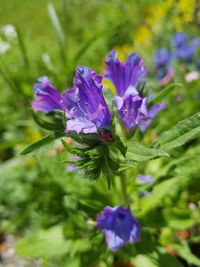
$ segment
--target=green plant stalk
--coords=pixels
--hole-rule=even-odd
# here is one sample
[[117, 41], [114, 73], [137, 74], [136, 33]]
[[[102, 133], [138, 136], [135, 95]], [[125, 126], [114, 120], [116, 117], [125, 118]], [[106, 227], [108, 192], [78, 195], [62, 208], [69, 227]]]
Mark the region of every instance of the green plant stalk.
[[123, 198], [123, 205], [126, 206], [128, 205], [128, 197], [126, 187], [126, 177], [125, 172], [121, 172], [119, 176], [120, 179], [121, 191]]

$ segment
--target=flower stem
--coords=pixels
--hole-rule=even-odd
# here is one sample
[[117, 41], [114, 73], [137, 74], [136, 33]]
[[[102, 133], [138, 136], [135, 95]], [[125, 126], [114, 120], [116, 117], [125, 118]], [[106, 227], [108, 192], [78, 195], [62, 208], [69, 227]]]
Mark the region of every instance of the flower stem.
[[122, 191], [123, 199], [123, 203], [126, 207], [128, 204], [128, 199], [126, 187], [126, 177], [125, 172], [121, 172], [119, 178], [120, 176], [121, 193]]

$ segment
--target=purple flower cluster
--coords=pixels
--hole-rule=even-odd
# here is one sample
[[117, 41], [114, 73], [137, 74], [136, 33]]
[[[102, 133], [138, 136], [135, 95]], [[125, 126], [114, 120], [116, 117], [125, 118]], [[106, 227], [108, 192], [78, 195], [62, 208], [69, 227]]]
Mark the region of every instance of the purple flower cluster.
[[[79, 66], [76, 70], [73, 88], [67, 90], [60, 94], [56, 91], [49, 81], [47, 77], [43, 77], [39, 78], [39, 82], [34, 85], [36, 100], [32, 102], [32, 109], [39, 110], [48, 113], [58, 109], [64, 111], [67, 120], [65, 132], [70, 132], [83, 133], [85, 134], [101, 132], [100, 140], [111, 142], [112, 139], [107, 131], [108, 138], [103, 135], [102, 137], [102, 130], [109, 131], [109, 127], [111, 122], [111, 115], [103, 95], [102, 90], [103, 85], [102, 82], [103, 77], [97, 74], [92, 70], [83, 66]], [[147, 106], [149, 98], [141, 96], [137, 88], [137, 86], [145, 76], [147, 72], [142, 59], [135, 53], [129, 55], [126, 62], [124, 63], [118, 60], [116, 51], [112, 50], [105, 61], [107, 69], [105, 73], [105, 78], [110, 79], [116, 88], [117, 96], [114, 97], [116, 107], [120, 116], [123, 125], [127, 132], [132, 132], [138, 125], [142, 132], [146, 129], [158, 112], [160, 110], [164, 108], [164, 106], [159, 104], [155, 105], [149, 111]]]
[[134, 243], [138, 241], [139, 241], [140, 226], [139, 221], [135, 219], [131, 213], [130, 208], [131, 207], [125, 208], [121, 206], [112, 207], [106, 206], [102, 212], [97, 216], [97, 220], [96, 226], [104, 233], [107, 245], [111, 251], [115, 251], [118, 250], [128, 243]]

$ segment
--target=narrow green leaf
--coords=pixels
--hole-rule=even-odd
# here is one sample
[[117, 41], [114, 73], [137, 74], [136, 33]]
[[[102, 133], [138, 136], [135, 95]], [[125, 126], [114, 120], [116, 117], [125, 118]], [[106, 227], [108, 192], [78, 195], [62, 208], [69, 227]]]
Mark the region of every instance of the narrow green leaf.
[[200, 113], [198, 113], [178, 123], [168, 131], [162, 133], [154, 143], [153, 141], [152, 147], [161, 149], [167, 151], [173, 148], [179, 147], [179, 146], [183, 145], [192, 139], [196, 137], [197, 133], [198, 135], [200, 131]]
[[64, 36], [63, 32], [62, 27], [59, 20], [54, 7], [53, 4], [49, 3], [47, 7], [50, 18], [51, 21], [56, 35], [57, 40], [59, 44], [60, 49], [61, 57], [65, 64], [66, 60], [66, 53], [65, 51], [67, 50]]
[[161, 91], [155, 98], [151, 100], [148, 104], [149, 107], [153, 106], [153, 105], [158, 103], [162, 101], [160, 100], [163, 100], [173, 89], [177, 87], [181, 87], [183, 85], [179, 83], [174, 83], [172, 84], [171, 84]]
[[45, 120], [41, 117], [35, 112], [32, 112], [32, 115], [36, 123], [42, 128], [48, 130], [55, 131], [57, 130], [64, 131], [64, 128], [61, 121], [60, 121], [57, 123], [50, 122], [46, 120]]
[[35, 142], [26, 147], [23, 151], [20, 152], [20, 155], [32, 155], [36, 154], [43, 153], [52, 149], [58, 146], [60, 142], [59, 138], [63, 136], [63, 134], [61, 133], [55, 133], [48, 135], [38, 141]]
[[152, 148], [148, 148], [143, 146], [142, 145], [135, 142], [130, 142], [128, 143], [127, 144], [127, 148], [126, 159], [129, 161], [144, 161], [153, 159], [161, 157], [169, 157], [169, 156], [166, 152], [159, 149]]
[[61, 141], [65, 149], [69, 152], [73, 154], [74, 152], [75, 154], [75, 149], [71, 146], [66, 143], [62, 138]]
[[30, 65], [27, 53], [27, 51], [23, 36], [22, 36], [21, 32], [17, 27], [16, 29], [17, 37], [19, 48], [20, 48], [24, 63], [25, 67], [28, 68], [29, 68]]

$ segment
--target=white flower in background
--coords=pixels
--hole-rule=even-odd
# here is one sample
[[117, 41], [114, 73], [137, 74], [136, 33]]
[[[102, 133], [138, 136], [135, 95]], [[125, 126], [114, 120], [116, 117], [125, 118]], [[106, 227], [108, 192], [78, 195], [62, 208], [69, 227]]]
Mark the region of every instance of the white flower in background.
[[200, 78], [200, 74], [196, 71], [194, 71], [187, 73], [185, 76], [185, 80], [189, 83]]
[[11, 47], [9, 43], [4, 41], [1, 41], [0, 39], [0, 54], [5, 54]]
[[53, 64], [52, 64], [50, 56], [46, 53], [42, 54], [41, 57], [42, 61], [46, 64], [49, 69], [52, 69], [53, 68]]
[[1, 27], [1, 31], [7, 38], [12, 39], [16, 38], [17, 35], [16, 30], [14, 26], [10, 24], [6, 24]]

